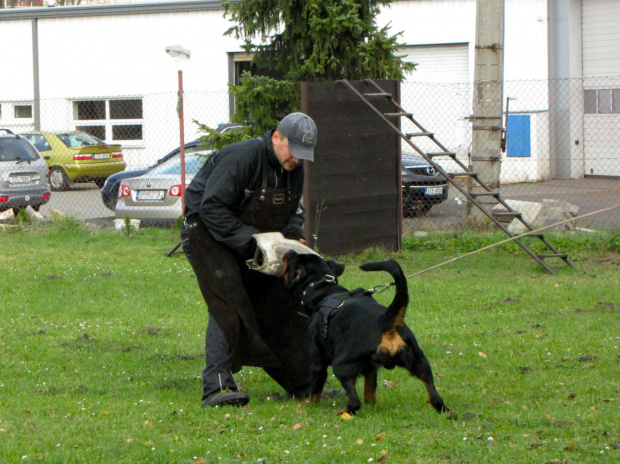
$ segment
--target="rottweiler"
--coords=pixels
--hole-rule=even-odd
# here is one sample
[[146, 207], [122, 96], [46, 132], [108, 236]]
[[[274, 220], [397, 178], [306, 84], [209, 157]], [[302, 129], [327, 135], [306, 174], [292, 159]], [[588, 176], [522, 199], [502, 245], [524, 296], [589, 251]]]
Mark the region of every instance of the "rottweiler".
[[356, 377], [364, 376], [364, 398], [366, 403], [376, 403], [377, 371], [382, 366], [390, 370], [397, 366], [406, 368], [409, 373], [422, 381], [426, 388], [430, 403], [437, 412], [448, 412], [452, 414], [435, 388], [430, 364], [417, 342], [413, 333], [404, 322], [405, 314], [409, 299], [406, 278], [399, 264], [392, 259], [364, 264], [359, 267], [365, 271], [386, 271], [391, 274], [396, 287], [393, 301], [387, 308], [376, 301], [369, 292], [359, 289], [351, 291], [339, 285], [337, 279], [344, 271], [344, 265], [312, 254], [299, 254], [292, 250], [284, 255], [286, 286], [290, 288], [302, 305], [309, 318], [311, 370], [311, 384], [308, 402], [315, 403], [319, 401], [327, 376], [328, 365], [332, 366], [333, 372], [343, 386], [348, 398], [346, 407], [337, 413], [355, 414], [361, 408], [361, 403], [356, 390]]

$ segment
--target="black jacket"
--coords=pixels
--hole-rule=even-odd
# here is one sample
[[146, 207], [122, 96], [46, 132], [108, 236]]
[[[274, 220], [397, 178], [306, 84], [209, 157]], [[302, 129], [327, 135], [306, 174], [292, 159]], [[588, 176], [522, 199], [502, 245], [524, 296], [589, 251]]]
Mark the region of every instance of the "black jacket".
[[[273, 130], [263, 135], [262, 140], [257, 138], [229, 145], [214, 153], [207, 161], [185, 190], [185, 216], [188, 220], [198, 217], [202, 220], [215, 239], [240, 255], [246, 255], [251, 248], [253, 234], [258, 233], [257, 229], [240, 221], [239, 216], [243, 210], [246, 202], [255, 190], [260, 187], [262, 177], [263, 153], [267, 151], [268, 167], [268, 188], [286, 188], [289, 172], [282, 168], [275, 154], [271, 140]], [[290, 188], [300, 199], [302, 195], [304, 174], [302, 165], [290, 172]], [[297, 212], [291, 215], [287, 226], [300, 230], [304, 220], [301, 200]]]

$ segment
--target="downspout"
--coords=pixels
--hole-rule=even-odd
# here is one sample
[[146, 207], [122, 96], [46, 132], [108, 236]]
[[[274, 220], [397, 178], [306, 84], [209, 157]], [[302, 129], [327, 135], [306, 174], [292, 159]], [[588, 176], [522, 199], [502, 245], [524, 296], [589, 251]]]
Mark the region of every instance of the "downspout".
[[33, 67], [33, 77], [34, 95], [33, 108], [34, 112], [33, 114], [34, 130], [39, 131], [41, 130], [40, 103], [39, 73], [39, 61], [38, 38], [38, 18], [32, 18], [32, 45]]

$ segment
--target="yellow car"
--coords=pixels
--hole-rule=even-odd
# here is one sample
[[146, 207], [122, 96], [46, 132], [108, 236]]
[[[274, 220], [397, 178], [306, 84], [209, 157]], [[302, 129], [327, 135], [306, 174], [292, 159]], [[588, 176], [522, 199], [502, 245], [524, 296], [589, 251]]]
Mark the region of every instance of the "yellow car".
[[85, 132], [73, 131], [56, 133], [46, 132], [33, 132], [22, 134], [39, 151], [49, 167], [49, 180], [52, 190], [59, 191], [68, 189], [74, 181], [93, 181], [101, 188], [110, 175], [123, 171], [126, 166], [123, 156], [121, 146], [117, 144], [107, 144], [99, 139]]

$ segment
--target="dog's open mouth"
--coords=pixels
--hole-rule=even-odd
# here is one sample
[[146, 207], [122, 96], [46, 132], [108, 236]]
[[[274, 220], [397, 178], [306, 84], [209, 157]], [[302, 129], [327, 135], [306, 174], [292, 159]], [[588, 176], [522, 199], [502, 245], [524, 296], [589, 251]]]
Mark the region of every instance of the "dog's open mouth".
[[253, 258], [245, 262], [249, 268], [265, 274], [280, 277], [284, 276], [285, 266], [283, 256], [292, 249], [299, 254], [313, 254], [318, 255], [315, 251], [296, 240], [287, 239], [279, 232], [268, 232], [253, 235], [257, 244], [255, 253]]

